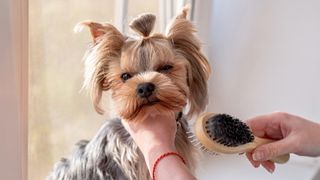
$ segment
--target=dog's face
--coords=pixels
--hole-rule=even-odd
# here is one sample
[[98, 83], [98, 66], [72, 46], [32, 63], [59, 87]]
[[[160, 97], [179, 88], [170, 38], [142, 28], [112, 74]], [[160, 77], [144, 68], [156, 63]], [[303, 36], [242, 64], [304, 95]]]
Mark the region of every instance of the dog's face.
[[144, 116], [156, 113], [165, 113], [169, 111], [180, 111], [189, 103], [188, 115], [192, 115], [198, 113], [203, 110], [207, 103], [207, 79], [210, 72], [210, 68], [206, 59], [200, 51], [200, 45], [197, 39], [194, 35], [194, 27], [186, 18], [186, 10], [184, 10], [181, 15], [177, 16], [170, 27], [167, 35], [156, 34], [150, 35], [155, 21], [155, 16], [149, 14], [143, 15], [134, 20], [130, 25], [131, 28], [141, 35], [139, 37], [131, 38], [123, 36], [113, 25], [87, 22], [81, 24], [90, 27], [93, 38], [93, 45], [88, 51], [86, 58], [86, 63], [85, 86], [91, 89], [91, 94], [95, 108], [100, 113], [104, 113], [99, 104], [103, 91], [111, 90], [112, 94], [112, 98], [117, 108], [117, 112], [123, 119], [130, 120], [144, 119]]
[[163, 113], [171, 110], [176, 111], [180, 111], [187, 103], [187, 98], [189, 95], [189, 88], [187, 85], [187, 78], [186, 61], [174, 52], [171, 44], [165, 37], [157, 36], [152, 36], [147, 39], [133, 40], [127, 40], [122, 50], [120, 61], [110, 69], [110, 76], [112, 95], [118, 110], [119, 115], [125, 119], [142, 119], [146, 114], [155, 113]]

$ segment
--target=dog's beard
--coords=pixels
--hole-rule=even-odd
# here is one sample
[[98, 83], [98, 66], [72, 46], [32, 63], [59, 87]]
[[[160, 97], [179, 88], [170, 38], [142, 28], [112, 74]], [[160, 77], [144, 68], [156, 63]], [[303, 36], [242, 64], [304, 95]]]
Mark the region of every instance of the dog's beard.
[[[180, 87], [176, 84], [169, 78], [161, 73], [153, 72], [148, 72], [141, 74], [116, 87], [113, 92], [113, 98], [115, 102], [117, 109], [118, 114], [124, 119], [128, 121], [136, 121], [143, 120], [146, 116], [151, 115], [163, 113], [167, 113], [169, 111], [181, 111], [187, 102], [187, 97], [189, 92], [187, 86], [180, 85]], [[146, 83], [147, 82], [153, 83], [155, 85], [155, 89], [152, 95], [146, 99], [147, 98], [140, 98], [137, 93], [137, 84]]]

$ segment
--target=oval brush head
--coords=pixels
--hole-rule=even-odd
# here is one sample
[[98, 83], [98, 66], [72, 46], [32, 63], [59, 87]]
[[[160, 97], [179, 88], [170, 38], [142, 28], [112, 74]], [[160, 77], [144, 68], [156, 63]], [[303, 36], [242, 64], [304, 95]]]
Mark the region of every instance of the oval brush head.
[[[239, 154], [252, 151], [259, 146], [265, 144], [270, 143], [275, 141], [270, 139], [261, 138], [254, 136], [249, 127], [244, 123], [238, 119], [226, 114], [220, 114], [206, 113], [199, 118], [196, 122], [195, 127], [195, 135], [201, 144], [205, 147], [207, 151], [211, 152], [215, 152], [227, 154]], [[286, 163], [289, 159], [289, 154], [281, 156], [272, 159], [273, 162], [280, 163]]]
[[[208, 118], [205, 122], [205, 128], [209, 137], [213, 139], [215, 141], [225, 146], [231, 147], [235, 147], [252, 142], [254, 139], [254, 137], [251, 132], [249, 128], [246, 124], [239, 120], [229, 115], [225, 114], [218, 114], [216, 115]], [[218, 127], [220, 128], [215, 128]]]

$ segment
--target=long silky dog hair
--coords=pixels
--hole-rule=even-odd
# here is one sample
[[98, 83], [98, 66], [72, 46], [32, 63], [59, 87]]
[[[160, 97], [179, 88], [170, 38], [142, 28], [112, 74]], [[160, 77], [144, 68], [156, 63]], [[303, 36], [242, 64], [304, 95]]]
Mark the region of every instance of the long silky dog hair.
[[139, 149], [121, 123], [121, 119], [128, 121], [141, 121], [148, 115], [172, 111], [177, 112], [177, 132], [175, 141], [178, 151], [186, 160], [187, 165], [192, 171], [194, 167], [193, 147], [188, 138], [188, 120], [203, 111], [207, 104], [207, 81], [211, 70], [208, 61], [201, 51], [201, 45], [195, 34], [195, 27], [187, 18], [187, 7], [180, 13], [168, 27], [166, 34], [151, 33], [154, 26], [156, 17], [151, 14], [144, 14], [133, 20], [129, 26], [137, 34], [133, 36], [126, 36], [119, 32], [113, 25], [107, 23], [83, 22], [77, 27], [89, 27], [93, 40], [85, 56], [85, 76], [84, 85], [90, 92], [94, 108], [102, 115], [104, 111], [100, 104], [101, 99], [104, 91], [110, 91], [118, 118], [107, 120], [91, 141], [82, 140], [78, 143], [74, 153], [68, 158], [64, 158], [55, 165], [54, 169], [46, 179], [51, 180], [103, 180], [107, 179], [124, 180], [147, 180], [151, 179], [142, 154]]

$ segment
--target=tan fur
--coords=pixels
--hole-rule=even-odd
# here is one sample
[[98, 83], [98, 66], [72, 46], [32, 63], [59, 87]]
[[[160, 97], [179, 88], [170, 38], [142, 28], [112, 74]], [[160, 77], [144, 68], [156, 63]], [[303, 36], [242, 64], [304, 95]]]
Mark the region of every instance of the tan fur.
[[[142, 121], [147, 115], [165, 113], [171, 111], [182, 112], [189, 102], [188, 116], [177, 119], [178, 128], [175, 141], [178, 152], [186, 159], [188, 167], [193, 171], [194, 163], [193, 148], [187, 135], [188, 129], [187, 120], [203, 111], [207, 103], [207, 81], [211, 70], [207, 60], [201, 51], [201, 45], [195, 34], [195, 29], [192, 23], [186, 19], [188, 9], [184, 9], [181, 14], [177, 16], [169, 27], [166, 35], [158, 34], [151, 34], [155, 19], [155, 15], [144, 14], [133, 21], [129, 26], [141, 36], [137, 37], [126, 37], [110, 24], [103, 24], [92, 22], [82, 22], [77, 28], [84, 26], [89, 26], [93, 41], [86, 54], [85, 59], [85, 76], [84, 87], [89, 89], [94, 107], [101, 115], [104, 111], [100, 104], [102, 92], [110, 90], [116, 108], [115, 110], [121, 119], [129, 121]], [[48, 179], [52, 180], [61, 179], [131, 179], [150, 179], [142, 154], [120, 122], [120, 118], [108, 121], [92, 140], [80, 146], [75, 154], [70, 159], [62, 159]], [[151, 83], [156, 87], [151, 95], [146, 98], [138, 95], [137, 87], [145, 83]], [[128, 73], [132, 77], [126, 80], [121, 78], [124, 73]], [[173, 68], [163, 69], [169, 66]]]
[[[125, 40], [122, 34], [113, 26], [110, 24], [101, 25], [103, 24], [95, 25], [98, 23], [85, 23], [90, 29], [93, 36], [93, 43], [89, 49], [85, 56], [85, 74], [84, 87], [87, 87], [90, 91], [91, 97], [95, 108], [98, 113], [103, 114], [104, 110], [100, 107], [100, 103], [102, 92], [110, 89], [111, 83], [108, 78], [110, 69], [116, 68], [116, 64], [119, 64], [119, 60], [121, 53], [121, 49], [123, 45]], [[98, 34], [101, 36], [94, 36]]]
[[152, 14], [142, 14], [131, 22], [129, 26], [130, 26], [130, 28], [137, 32], [139, 34], [145, 37], [148, 37], [152, 30], [154, 26], [156, 18], [156, 16]]
[[[151, 109], [155, 112], [163, 112], [173, 107], [164, 104], [173, 104], [169, 102], [161, 103], [152, 108], [143, 106], [145, 104], [135, 93], [137, 84], [145, 82], [154, 82], [158, 87], [154, 98], [159, 98], [159, 93], [170, 95], [173, 97], [181, 97], [180, 93], [184, 95], [184, 101], [178, 100], [172, 102], [179, 101], [173, 110], [182, 110], [185, 106], [187, 99], [190, 105], [189, 115], [195, 115], [201, 112], [205, 107], [207, 103], [207, 80], [210, 73], [210, 67], [207, 60], [200, 50], [200, 43], [194, 34], [195, 29], [192, 23], [185, 18], [187, 10], [185, 9], [172, 23], [166, 36], [159, 34], [149, 35], [153, 28], [155, 17], [152, 15], [143, 15], [136, 19], [131, 23], [131, 27], [136, 31], [140, 31], [143, 37], [134, 39], [132, 38], [125, 39], [123, 35], [110, 24], [86, 23], [94, 35], [100, 33], [100, 37], [93, 36], [95, 45], [90, 49], [86, 58], [86, 75], [85, 86], [90, 88], [94, 106], [99, 113], [103, 113], [100, 103], [102, 91], [111, 89], [113, 98], [118, 106], [119, 114], [124, 118], [128, 120], [139, 117], [139, 112], [142, 118], [146, 111], [141, 109]], [[168, 64], [174, 67], [169, 73], [164, 74], [156, 71], [162, 66]], [[166, 78], [167, 84], [163, 87], [172, 86], [165, 92], [160, 91], [162, 83], [153, 80]], [[120, 77], [126, 71], [134, 76], [126, 82], [123, 82]], [[148, 76], [149, 72], [153, 72], [153, 77], [162, 77], [153, 79], [144, 80], [143, 76]], [[174, 100], [169, 97], [161, 97], [167, 100]], [[130, 108], [127, 107], [130, 103]]]
[[205, 56], [200, 52], [201, 44], [198, 39], [194, 34], [196, 30], [192, 23], [186, 19], [186, 15], [187, 9], [184, 9], [182, 14], [177, 16], [177, 17], [172, 23], [169, 27], [167, 34], [168, 39], [172, 41], [176, 54], [180, 54], [187, 60], [188, 64], [187, 68], [188, 72], [188, 82], [190, 90], [190, 94], [189, 98], [191, 107], [190, 108], [189, 115], [197, 114], [203, 110], [207, 104], [207, 81], [209, 76], [211, 72], [210, 66]]

